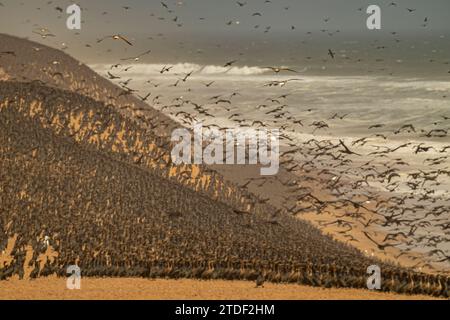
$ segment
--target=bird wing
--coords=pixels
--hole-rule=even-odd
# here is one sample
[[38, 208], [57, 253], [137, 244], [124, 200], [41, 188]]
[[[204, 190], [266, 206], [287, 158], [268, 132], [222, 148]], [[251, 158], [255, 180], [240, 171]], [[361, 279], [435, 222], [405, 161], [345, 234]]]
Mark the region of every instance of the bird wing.
[[118, 35], [119, 39], [120, 39], [127, 43], [128, 45], [133, 46], [133, 44], [124, 37], [120, 35]]
[[284, 68], [281, 70], [293, 72], [296, 73], [300, 73], [298, 71], [288, 68]]

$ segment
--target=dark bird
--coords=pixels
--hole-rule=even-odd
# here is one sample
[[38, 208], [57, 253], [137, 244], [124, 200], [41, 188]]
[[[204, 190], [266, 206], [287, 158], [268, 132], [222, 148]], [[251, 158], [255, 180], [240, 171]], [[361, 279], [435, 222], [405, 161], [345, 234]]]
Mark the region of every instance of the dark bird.
[[384, 124], [374, 124], [376, 125], [372, 125], [367, 128], [370, 129], [381, 128], [385, 126]]
[[137, 96], [143, 101], [147, 101], [151, 94], [152, 93], [148, 93], [147, 95], [143, 97], [139, 95]]
[[334, 59], [335, 58], [335, 54], [330, 48], [328, 51], [328, 56], [329, 54], [331, 58]]
[[232, 60], [234, 61], [230, 61], [225, 64], [224, 67], [228, 67], [233, 65], [233, 64], [237, 62], [237, 60]]
[[262, 274], [259, 274], [256, 280], [256, 288], [263, 287], [264, 287], [264, 284], [265, 280]]
[[160, 71], [160, 74], [162, 74], [166, 72], [168, 72], [174, 67], [172, 66], [168, 66], [170, 67], [164, 66], [163, 67]]
[[341, 150], [342, 153], [348, 154], [352, 155], [352, 154], [356, 155], [361, 156], [361, 154], [356, 153], [350, 150], [345, 144], [342, 140], [339, 140], [340, 145], [345, 149], [343, 151]]
[[110, 79], [112, 80], [117, 79], [121, 79], [121, 77], [113, 75], [113, 74], [108, 71], [107, 73], [109, 78]]
[[205, 86], [207, 87], [211, 87], [215, 82], [216, 81], [212, 81], [208, 83], [204, 83]]
[[389, 244], [380, 244], [371, 237], [370, 236], [367, 232], [363, 231], [364, 235], [373, 243], [376, 245], [379, 250], [383, 251], [388, 247], [392, 247], [395, 245]]

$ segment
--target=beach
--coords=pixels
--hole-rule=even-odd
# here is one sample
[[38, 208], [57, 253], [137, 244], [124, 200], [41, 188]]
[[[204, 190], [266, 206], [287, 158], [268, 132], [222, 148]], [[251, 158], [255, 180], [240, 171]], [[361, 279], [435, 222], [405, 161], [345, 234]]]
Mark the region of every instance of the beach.
[[66, 288], [66, 279], [59, 279], [54, 277], [29, 281], [21, 281], [14, 279], [1, 283], [0, 300], [42, 299], [47, 300], [93, 300], [97, 299], [104, 300], [429, 300], [434, 298], [428, 296], [412, 295], [399, 295], [387, 293], [372, 292], [368, 290], [348, 289], [328, 289], [305, 286], [267, 283], [263, 288], [255, 288], [254, 284], [244, 281], [222, 281], [218, 280], [204, 281], [183, 279], [175, 280], [153, 280], [122, 278], [118, 279], [102, 278], [98, 279], [82, 278], [81, 290], [70, 290]]

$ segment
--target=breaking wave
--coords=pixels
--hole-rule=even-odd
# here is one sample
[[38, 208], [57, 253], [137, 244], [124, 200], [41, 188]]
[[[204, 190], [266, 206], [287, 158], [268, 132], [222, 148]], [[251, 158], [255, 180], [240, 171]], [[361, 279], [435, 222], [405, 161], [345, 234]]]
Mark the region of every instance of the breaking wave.
[[232, 75], [247, 76], [258, 75], [266, 73], [270, 70], [254, 66], [236, 66], [226, 67], [215, 65], [202, 65], [191, 63], [179, 63], [175, 64], [125, 64], [116, 68], [111, 69], [111, 65], [103, 64], [99, 64], [91, 65], [92, 68], [97, 71], [106, 73], [108, 71], [113, 72], [119, 72], [124, 69], [128, 68], [127, 74], [134, 75], [146, 75], [159, 74], [163, 68], [171, 67], [169, 72], [164, 73], [165, 75], [176, 74], [186, 74], [193, 71], [195, 75]]

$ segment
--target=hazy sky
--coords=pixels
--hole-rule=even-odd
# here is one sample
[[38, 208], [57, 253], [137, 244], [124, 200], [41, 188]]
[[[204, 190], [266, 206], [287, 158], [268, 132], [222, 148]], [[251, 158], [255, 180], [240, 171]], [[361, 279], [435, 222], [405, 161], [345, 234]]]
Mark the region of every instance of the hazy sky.
[[[82, 30], [78, 32], [67, 30], [65, 9], [73, 1], [24, 0], [0, 0], [0, 32], [29, 38], [56, 47], [68, 46], [68, 52], [83, 60], [113, 60], [121, 56], [138, 53], [149, 48], [153, 50], [153, 58], [160, 60], [210, 60], [244, 56], [246, 52], [264, 61], [266, 54], [272, 59], [280, 57], [287, 61], [299, 54], [311, 54], [317, 49], [336, 47], [338, 51], [345, 44], [367, 42], [364, 46], [368, 43], [398, 40], [393, 44], [399, 50], [411, 47], [411, 41], [426, 41], [436, 46], [438, 52], [448, 48], [450, 31], [450, 0], [394, 0], [397, 5], [390, 5], [391, 0], [272, 0], [268, 3], [263, 0], [242, 0], [242, 7], [232, 0], [166, 0], [167, 10], [158, 0], [81, 0], [77, 2], [83, 9], [83, 19]], [[382, 10], [382, 31], [369, 31], [366, 27], [366, 8], [371, 4], [378, 4]], [[97, 44], [96, 39], [117, 33], [124, 35], [134, 42], [136, 46], [130, 47], [113, 41]], [[43, 39], [32, 31], [39, 27], [45, 27], [57, 36]], [[61, 13], [55, 7], [61, 7], [65, 12]], [[258, 12], [262, 16], [252, 16]], [[407, 8], [416, 10], [410, 13]]]
[[[420, 25], [425, 17], [429, 18], [429, 27], [435, 30], [449, 30], [450, 1], [446, 0], [395, 0], [396, 6], [390, 6], [391, 0], [271, 0], [270, 4], [262, 0], [244, 0], [240, 3], [246, 3], [242, 8], [234, 0], [164, 0], [172, 14], [167, 11], [158, 0], [81, 0], [76, 2], [85, 9], [84, 15], [86, 31], [107, 31], [114, 25], [113, 29], [125, 33], [151, 33], [156, 31], [200, 33], [229, 32], [250, 32], [254, 25], [271, 26], [274, 31], [287, 32], [291, 24], [305, 30], [318, 30], [324, 28], [338, 28], [348, 31], [366, 32], [365, 23], [366, 15], [365, 10], [369, 4], [376, 4], [381, 7], [383, 16], [383, 27], [387, 29], [406, 30], [413, 32], [420, 30]], [[54, 8], [58, 6], [64, 9], [73, 1], [2, 0], [3, 6], [0, 11], [0, 25], [2, 30], [26, 30], [25, 20], [30, 19], [34, 23], [44, 25], [51, 24], [56, 27], [58, 12]], [[178, 22], [184, 24], [181, 31], [174, 24], [167, 21], [176, 16], [180, 17]], [[240, 21], [240, 25], [234, 25], [232, 29], [226, 25], [229, 20]], [[416, 9], [414, 13], [409, 13], [406, 8]], [[262, 13], [261, 17], [251, 15], [256, 12]], [[322, 19], [326, 17], [331, 18], [327, 24]], [[130, 7], [129, 11], [123, 10], [124, 6]], [[166, 20], [157, 20], [163, 16]], [[101, 15], [106, 11], [108, 15]], [[206, 19], [200, 21], [201, 16]], [[357, 10], [363, 8], [362, 12]], [[151, 17], [152, 12], [155, 16]]]

